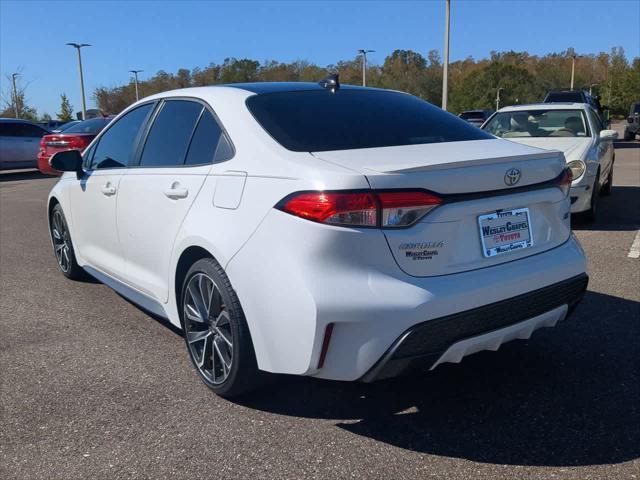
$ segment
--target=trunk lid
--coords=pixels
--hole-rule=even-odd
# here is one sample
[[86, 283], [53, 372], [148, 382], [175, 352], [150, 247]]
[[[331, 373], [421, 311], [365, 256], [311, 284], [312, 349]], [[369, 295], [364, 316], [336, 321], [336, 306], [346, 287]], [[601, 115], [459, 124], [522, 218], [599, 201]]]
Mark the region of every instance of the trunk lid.
[[[570, 235], [569, 202], [558, 187], [524, 189], [520, 187], [532, 186], [557, 178], [566, 166], [562, 152], [542, 150], [499, 139], [485, 140], [312, 153], [317, 158], [363, 173], [373, 189], [425, 189], [441, 195], [445, 202], [409, 228], [383, 230], [391, 252], [402, 271], [410, 275], [423, 277], [451, 274], [491, 266], [536, 254], [564, 243]], [[526, 208], [532, 242], [530, 246], [492, 256], [486, 256], [487, 251], [481, 238], [481, 228], [489, 225], [480, 216], [504, 212]], [[509, 187], [505, 182], [506, 173], [514, 168], [520, 171], [520, 180]]]

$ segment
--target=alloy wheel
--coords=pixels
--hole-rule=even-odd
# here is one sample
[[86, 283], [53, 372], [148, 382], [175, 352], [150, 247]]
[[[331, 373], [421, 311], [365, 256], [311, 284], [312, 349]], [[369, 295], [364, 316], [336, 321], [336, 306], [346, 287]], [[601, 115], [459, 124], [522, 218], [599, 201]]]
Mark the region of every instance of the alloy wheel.
[[230, 318], [219, 289], [215, 282], [207, 275], [203, 273], [196, 273], [189, 279], [184, 293], [183, 304], [183, 313], [186, 339], [190, 353], [196, 366], [204, 377], [213, 384], [218, 385], [223, 383], [229, 376], [233, 362], [233, 332]]
[[51, 229], [52, 236], [54, 247], [55, 255], [61, 270], [65, 273], [69, 272], [71, 265], [70, 240], [68, 231], [64, 220], [60, 211], [55, 211], [53, 215]]

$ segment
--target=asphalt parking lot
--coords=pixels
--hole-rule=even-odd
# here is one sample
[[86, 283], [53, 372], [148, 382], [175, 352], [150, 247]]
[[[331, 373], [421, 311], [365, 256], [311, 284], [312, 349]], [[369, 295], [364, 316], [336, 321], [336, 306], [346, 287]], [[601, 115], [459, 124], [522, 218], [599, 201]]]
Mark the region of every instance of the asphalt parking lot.
[[618, 479], [640, 478], [640, 259], [628, 256], [640, 225], [640, 142], [617, 142], [613, 195], [602, 200], [598, 223], [574, 227], [589, 257], [590, 289], [572, 318], [553, 329], [540, 330], [529, 340], [508, 343], [497, 352], [481, 352], [456, 365], [444, 365], [426, 376], [368, 385], [338, 383], [299, 378], [279, 378], [261, 392], [235, 403], [216, 397], [196, 377], [179, 334], [98, 283], [69, 282], [58, 272], [47, 234], [45, 200], [55, 180], [35, 173], [0, 173], [0, 477], [7, 479], [167, 478], [462, 478], [527, 478]]

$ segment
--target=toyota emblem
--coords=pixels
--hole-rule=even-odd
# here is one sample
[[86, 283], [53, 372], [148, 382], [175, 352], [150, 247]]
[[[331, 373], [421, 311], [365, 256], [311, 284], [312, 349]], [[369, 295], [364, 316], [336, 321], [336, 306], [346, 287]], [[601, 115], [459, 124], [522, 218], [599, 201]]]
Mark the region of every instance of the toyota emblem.
[[518, 183], [520, 179], [521, 175], [521, 173], [519, 169], [515, 168], [510, 168], [506, 173], [504, 177], [504, 181], [507, 186], [512, 186]]

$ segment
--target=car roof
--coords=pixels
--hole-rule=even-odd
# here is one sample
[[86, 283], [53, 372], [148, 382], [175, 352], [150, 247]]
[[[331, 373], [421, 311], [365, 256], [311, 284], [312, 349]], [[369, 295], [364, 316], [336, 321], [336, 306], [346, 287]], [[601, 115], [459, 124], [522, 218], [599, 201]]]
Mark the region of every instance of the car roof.
[[36, 123], [28, 120], [12, 118], [0, 118], [0, 122], [5, 123], [22, 123], [41, 126]]
[[[219, 86], [237, 88], [259, 94], [302, 91], [324, 90], [326, 89], [315, 82], [255, 82], [251, 83], [243, 83], [223, 84]], [[341, 84], [340, 89], [359, 90], [377, 90], [377, 89], [345, 84]]]
[[[243, 92], [245, 97], [247, 94], [256, 95], [286, 92], [311, 91], [321, 91], [326, 90], [317, 83], [313, 82], [255, 82], [253, 83], [236, 83], [184, 88], [167, 91], [151, 95], [141, 100], [141, 102], [163, 98], [182, 96], [206, 97], [212, 95], [228, 94], [233, 95]], [[339, 89], [350, 90], [375, 91], [394, 91], [383, 89], [358, 86], [345, 84], [341, 84]]]
[[584, 109], [590, 106], [584, 103], [562, 102], [555, 102], [553, 103], [547, 103], [529, 104], [509, 106], [501, 108], [499, 112], [523, 111], [530, 110], [556, 110], [579, 109]]

